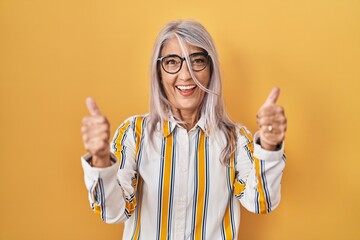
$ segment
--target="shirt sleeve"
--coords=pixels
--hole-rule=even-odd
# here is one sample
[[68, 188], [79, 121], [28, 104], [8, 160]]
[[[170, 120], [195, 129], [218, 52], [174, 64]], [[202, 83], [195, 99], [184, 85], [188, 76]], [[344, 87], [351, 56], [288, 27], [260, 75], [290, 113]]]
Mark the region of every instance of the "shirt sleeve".
[[[279, 205], [281, 193], [281, 181], [286, 159], [284, 153], [284, 142], [277, 151], [269, 151], [264, 149], [254, 141], [249, 131], [243, 127], [239, 128], [237, 147], [235, 154], [235, 170], [234, 193], [235, 197], [239, 199], [242, 205], [251, 212], [256, 213], [268, 213], [274, 209]], [[259, 133], [255, 133], [255, 138], [257, 141]]]
[[105, 168], [95, 168], [90, 165], [91, 159], [91, 155], [86, 155], [81, 158], [84, 175], [85, 184], [88, 191], [88, 196], [91, 208], [95, 213], [100, 215], [103, 221], [110, 223], [114, 223], [126, 221], [132, 215], [136, 208], [136, 204], [137, 172], [137, 166], [135, 161], [136, 149], [136, 134], [133, 128], [134, 126], [130, 120], [126, 120], [116, 131], [110, 147], [111, 153], [112, 166]]

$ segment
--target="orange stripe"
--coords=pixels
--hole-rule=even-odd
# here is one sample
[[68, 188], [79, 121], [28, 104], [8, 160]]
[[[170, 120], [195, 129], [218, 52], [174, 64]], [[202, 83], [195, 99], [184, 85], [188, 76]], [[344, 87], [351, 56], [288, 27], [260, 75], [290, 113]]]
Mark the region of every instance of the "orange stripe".
[[205, 197], [206, 175], [206, 167], [205, 162], [206, 164], [205, 153], [205, 136], [204, 132], [200, 130], [200, 137], [198, 145], [198, 170], [197, 174], [198, 178], [198, 184], [197, 188], [198, 192], [197, 199], [196, 218], [195, 229], [195, 235], [194, 239], [202, 239], [202, 225], [204, 214], [203, 215], [205, 201]]
[[168, 227], [168, 223], [169, 221], [168, 216], [169, 212], [170, 190], [171, 187], [170, 182], [172, 177], [171, 174], [172, 165], [173, 141], [173, 135], [171, 134], [166, 138], [165, 153], [164, 166], [163, 177], [162, 202], [161, 222], [160, 233], [160, 239], [167, 239]]

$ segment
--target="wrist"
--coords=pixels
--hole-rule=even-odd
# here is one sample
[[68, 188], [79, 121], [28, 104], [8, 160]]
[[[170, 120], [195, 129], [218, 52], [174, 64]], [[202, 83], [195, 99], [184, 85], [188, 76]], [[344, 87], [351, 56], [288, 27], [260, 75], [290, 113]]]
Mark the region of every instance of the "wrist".
[[93, 167], [98, 168], [104, 168], [112, 166], [110, 158], [110, 153], [109, 155], [98, 157], [100, 156], [92, 156], [90, 161], [90, 165]]
[[257, 144], [261, 146], [261, 148], [262, 148], [269, 151], [276, 151], [281, 149], [281, 143], [279, 143], [275, 145], [266, 143], [265, 141], [261, 141], [261, 140], [259, 137], [256, 141]]

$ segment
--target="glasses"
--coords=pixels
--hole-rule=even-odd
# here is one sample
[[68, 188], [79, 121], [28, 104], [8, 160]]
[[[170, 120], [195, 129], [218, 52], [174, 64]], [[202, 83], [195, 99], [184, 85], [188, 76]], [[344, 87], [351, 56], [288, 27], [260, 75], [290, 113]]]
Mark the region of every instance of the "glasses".
[[[179, 72], [181, 70], [183, 62], [187, 59], [184, 56], [183, 58], [175, 54], [171, 54], [159, 58], [157, 59], [161, 64], [162, 67], [164, 71], [170, 74], [175, 74]], [[204, 52], [196, 52], [189, 55], [190, 63], [190, 65], [193, 71], [197, 72], [201, 71], [206, 68], [208, 64], [210, 56], [208, 53]]]

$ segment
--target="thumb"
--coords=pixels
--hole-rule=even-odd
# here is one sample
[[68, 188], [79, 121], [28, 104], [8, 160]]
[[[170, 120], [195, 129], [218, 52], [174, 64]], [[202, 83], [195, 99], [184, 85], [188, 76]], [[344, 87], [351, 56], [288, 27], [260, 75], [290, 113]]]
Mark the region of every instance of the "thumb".
[[91, 115], [92, 116], [101, 115], [100, 109], [99, 108], [96, 103], [92, 97], [88, 97], [86, 100], [86, 104], [89, 112]]
[[269, 94], [263, 106], [267, 106], [273, 104], [275, 104], [280, 94], [280, 88], [278, 87], [274, 87]]

